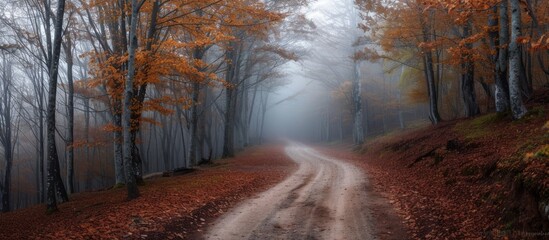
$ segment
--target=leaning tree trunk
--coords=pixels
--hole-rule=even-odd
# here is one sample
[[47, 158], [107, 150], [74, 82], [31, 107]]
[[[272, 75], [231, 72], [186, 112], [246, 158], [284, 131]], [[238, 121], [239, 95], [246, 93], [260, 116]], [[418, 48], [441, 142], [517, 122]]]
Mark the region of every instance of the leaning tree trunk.
[[513, 115], [514, 119], [519, 119], [523, 117], [527, 112], [526, 108], [523, 103], [522, 98], [520, 82], [521, 66], [521, 60], [522, 62], [518, 40], [521, 35], [521, 11], [520, 4], [519, 0], [511, 0], [511, 10], [512, 14], [511, 21], [511, 39], [509, 47], [509, 88], [511, 108]]
[[139, 11], [139, 7], [136, 0], [132, 0], [131, 3], [132, 8], [131, 17], [129, 46], [128, 51], [128, 73], [125, 84], [124, 95], [122, 120], [123, 136], [123, 157], [127, 190], [127, 198], [130, 200], [139, 197], [139, 190], [136, 183], [135, 174], [135, 170], [133, 166], [132, 151], [132, 139], [131, 135], [132, 127], [131, 117], [132, 113], [133, 85], [135, 74], [135, 56], [137, 45], [137, 23]]

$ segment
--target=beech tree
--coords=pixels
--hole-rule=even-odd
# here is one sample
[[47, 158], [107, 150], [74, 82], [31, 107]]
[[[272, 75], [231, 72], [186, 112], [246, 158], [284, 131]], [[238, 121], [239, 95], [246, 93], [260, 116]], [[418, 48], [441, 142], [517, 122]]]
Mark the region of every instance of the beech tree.
[[520, 83], [521, 65], [522, 63], [519, 45], [519, 41], [522, 36], [521, 10], [520, 1], [518, 0], [510, 0], [511, 12], [511, 35], [509, 47], [509, 85], [510, 103], [512, 112], [514, 118], [519, 119], [525, 115], [527, 111], [523, 103], [522, 98]]

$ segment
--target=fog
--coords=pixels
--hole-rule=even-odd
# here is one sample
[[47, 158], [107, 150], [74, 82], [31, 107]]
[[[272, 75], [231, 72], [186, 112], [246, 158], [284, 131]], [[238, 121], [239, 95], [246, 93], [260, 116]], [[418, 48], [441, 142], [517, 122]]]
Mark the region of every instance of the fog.
[[[368, 36], [358, 26], [360, 19], [352, 1], [331, 1], [319, 0], [307, 7], [305, 14], [315, 25], [315, 32], [311, 34], [310, 38], [298, 43], [307, 49], [305, 54], [296, 62], [289, 62], [283, 66], [284, 79], [288, 82], [273, 93], [269, 103], [270, 107], [266, 119], [265, 134], [270, 139], [295, 139], [307, 142], [351, 141], [353, 116], [350, 83], [354, 77], [353, 55], [365, 45], [357, 45], [357, 43]], [[414, 125], [426, 123], [426, 105], [422, 103], [406, 103], [406, 92], [403, 93], [399, 84], [403, 75], [400, 71], [389, 70], [391, 63], [387, 63], [382, 60], [372, 61], [362, 60], [359, 67], [364, 115], [361, 124], [365, 126], [364, 132], [368, 138], [405, 128], [407, 124]], [[376, 99], [379, 95], [383, 99]]]
[[[130, 79], [128, 50], [136, 46], [129, 44], [130, 29], [120, 16], [104, 17], [120, 10], [120, 6], [106, 3], [90, 6], [84, 0], [68, 10], [61, 42], [54, 41], [54, 17], [43, 14], [45, 3], [54, 10], [56, 1], [39, 3], [28, 0], [21, 3], [9, 1], [1, 10], [15, 14], [0, 15], [1, 84], [2, 98], [0, 105], [1, 173], [4, 179], [0, 187], [4, 211], [22, 208], [61, 196], [66, 185], [69, 193], [105, 189], [126, 184], [126, 176], [134, 176], [139, 183], [150, 176], [193, 168], [223, 158], [231, 158], [253, 146], [288, 139], [309, 143], [347, 142], [359, 145], [374, 137], [396, 130], [427, 123], [427, 111], [424, 99], [408, 101], [407, 96], [415, 89], [402, 84], [404, 78], [413, 74], [400, 65], [380, 60], [370, 60], [358, 56], [367, 45], [368, 33], [358, 28], [362, 20], [354, 1], [319, 1], [285, 0], [228, 8], [218, 1], [210, 5], [201, 1], [186, 5], [156, 5], [146, 0], [136, 32], [138, 40], [134, 62], [135, 72], [132, 89], [123, 84]], [[129, 156], [133, 167], [125, 167], [123, 159]], [[160, 22], [154, 10], [166, 15]], [[130, 154], [123, 155], [123, 146], [130, 148]], [[59, 47], [59, 56], [53, 55], [55, 46]], [[45, 196], [52, 188], [59, 193]], [[129, 120], [122, 117], [125, 112], [131, 113]], [[57, 57], [59, 69], [52, 68]], [[127, 105], [121, 100], [130, 95]], [[55, 127], [47, 128], [51, 119]]]

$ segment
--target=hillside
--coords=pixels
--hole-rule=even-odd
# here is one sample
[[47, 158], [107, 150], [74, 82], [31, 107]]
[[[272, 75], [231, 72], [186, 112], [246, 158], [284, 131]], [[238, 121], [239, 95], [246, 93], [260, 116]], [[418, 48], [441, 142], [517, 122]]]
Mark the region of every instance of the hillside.
[[512, 239], [543, 238], [549, 235], [549, 135], [547, 128], [549, 92], [545, 91], [537, 94], [527, 103], [530, 111], [526, 117], [519, 121], [513, 121], [510, 114], [489, 114], [470, 119], [457, 120], [402, 133], [397, 133], [370, 141], [363, 148], [360, 154], [345, 152], [333, 147], [324, 149], [329, 154], [343, 158], [351, 159], [362, 166], [372, 179], [376, 190], [385, 194], [404, 219], [413, 238], [426, 239], [450, 239], [479, 238], [498, 239], [507, 237]]

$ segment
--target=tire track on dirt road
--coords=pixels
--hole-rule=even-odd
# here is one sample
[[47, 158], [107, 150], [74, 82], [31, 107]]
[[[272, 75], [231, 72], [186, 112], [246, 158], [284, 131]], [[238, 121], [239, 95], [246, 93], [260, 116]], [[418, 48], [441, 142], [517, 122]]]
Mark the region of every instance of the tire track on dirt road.
[[291, 142], [286, 148], [286, 154], [299, 164], [299, 169], [284, 181], [267, 191], [243, 203], [219, 219], [210, 229], [205, 236], [206, 239], [368, 239], [374, 239], [372, 219], [365, 203], [368, 196], [365, 190], [367, 179], [360, 169], [349, 163], [326, 156], [302, 144]]

